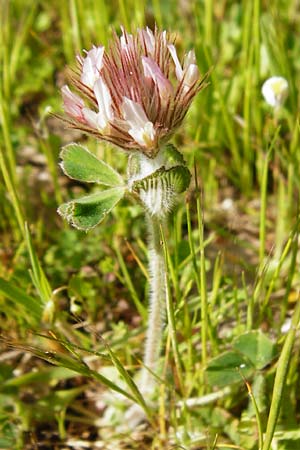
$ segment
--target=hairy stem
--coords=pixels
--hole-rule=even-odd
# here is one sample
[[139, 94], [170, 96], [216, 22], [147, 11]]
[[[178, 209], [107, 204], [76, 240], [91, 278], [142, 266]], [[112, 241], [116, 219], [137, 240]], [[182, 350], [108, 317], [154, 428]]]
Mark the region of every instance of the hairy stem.
[[144, 366], [142, 370], [140, 387], [142, 392], [152, 392], [156, 382], [155, 377], [159, 368], [159, 359], [162, 337], [163, 324], [165, 313], [165, 275], [166, 271], [164, 254], [162, 245], [160, 241], [160, 220], [155, 216], [148, 217], [149, 239], [149, 261], [150, 283], [149, 308], [148, 325], [146, 336], [146, 340], [144, 358]]

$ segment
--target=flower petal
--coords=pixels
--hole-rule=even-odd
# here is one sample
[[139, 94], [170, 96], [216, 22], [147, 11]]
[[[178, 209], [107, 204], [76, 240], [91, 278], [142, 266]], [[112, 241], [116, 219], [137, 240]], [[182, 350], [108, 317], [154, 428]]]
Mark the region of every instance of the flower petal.
[[124, 97], [122, 108], [123, 116], [125, 120], [130, 127], [128, 132], [138, 144], [142, 146], [151, 147], [154, 141], [155, 137], [155, 132], [153, 124], [147, 117], [141, 105], [137, 103], [126, 97]]
[[149, 120], [146, 115], [141, 105], [137, 103], [126, 97], [124, 97], [123, 100], [122, 106], [122, 110], [124, 118], [131, 127], [143, 127]]
[[88, 108], [83, 108], [83, 116], [87, 124], [93, 128], [98, 129], [101, 131], [104, 129], [107, 123], [104, 119], [103, 121], [102, 115], [99, 113], [97, 113]]
[[187, 87], [191, 87], [193, 84], [199, 80], [200, 75], [198, 67], [194, 64], [190, 64], [185, 71], [184, 76], [184, 83]]
[[120, 37], [120, 43], [122, 50], [124, 50], [128, 52], [129, 49], [133, 49], [133, 35], [126, 32], [126, 31], [122, 26], [121, 28], [122, 34]]
[[288, 95], [288, 87], [289, 89], [288, 83], [286, 79], [280, 76], [273, 76], [265, 81], [262, 87], [262, 94], [269, 105], [275, 108], [279, 108], [283, 104], [286, 99]]
[[94, 46], [87, 54], [86, 58], [83, 60], [81, 80], [87, 87], [93, 88], [96, 81], [100, 76], [100, 72], [102, 68], [103, 64], [104, 46], [96, 47]]
[[195, 65], [197, 61], [196, 60], [195, 52], [192, 50], [191, 50], [185, 55], [183, 68], [186, 69], [192, 64], [194, 64]]
[[174, 45], [168, 45], [168, 48], [169, 50], [175, 65], [175, 71], [178, 81], [181, 81], [183, 77], [183, 70], [178, 58], [176, 49]]
[[155, 47], [155, 38], [153, 33], [149, 27], [146, 27], [146, 29], [140, 29], [138, 30], [140, 39], [141, 41], [144, 45], [146, 49], [146, 52], [152, 56], [154, 55]]
[[162, 100], [168, 100], [170, 96], [171, 96], [173, 92], [173, 88], [171, 83], [165, 76], [156, 62], [150, 57], [142, 57], [142, 61], [145, 77], [152, 78], [153, 82], [158, 86], [159, 94]]
[[82, 109], [84, 106], [84, 101], [77, 95], [72, 92], [71, 91], [67, 85], [65, 85], [61, 88], [64, 105], [64, 109], [67, 114], [74, 118], [79, 119], [82, 117]]
[[144, 127], [135, 127], [131, 128], [128, 132], [132, 137], [135, 141], [136, 143], [143, 147], [146, 147], [151, 148], [153, 144], [155, 137], [155, 132], [154, 128], [153, 123], [149, 121], [149, 122], [146, 123]]
[[104, 82], [101, 77], [95, 82], [94, 88], [94, 92], [98, 103], [99, 109], [99, 114], [101, 114], [104, 122], [108, 123], [108, 121], [113, 119], [112, 105], [112, 101], [111, 97], [110, 92], [107, 86]]

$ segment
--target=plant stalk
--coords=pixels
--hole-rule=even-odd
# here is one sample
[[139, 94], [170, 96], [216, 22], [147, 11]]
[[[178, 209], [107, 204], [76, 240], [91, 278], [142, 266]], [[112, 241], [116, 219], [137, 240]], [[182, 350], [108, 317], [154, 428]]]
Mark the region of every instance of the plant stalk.
[[144, 366], [141, 375], [141, 383], [140, 388], [143, 393], [148, 392], [152, 392], [156, 381], [155, 376], [159, 367], [159, 358], [161, 347], [163, 324], [165, 313], [165, 299], [166, 295], [165, 288], [165, 282], [166, 270], [165, 259], [162, 244], [160, 241], [160, 227], [161, 223], [157, 216], [153, 215], [148, 217], [149, 244], [149, 260], [150, 286], [149, 305], [148, 326], [146, 336], [146, 340], [144, 356]]
[[300, 303], [299, 298], [292, 318], [292, 324], [285, 341], [278, 363], [275, 378], [271, 403], [267, 425], [264, 442], [261, 450], [270, 450], [280, 409], [283, 391], [287, 383], [287, 378], [289, 366], [297, 330], [299, 328], [300, 318]]

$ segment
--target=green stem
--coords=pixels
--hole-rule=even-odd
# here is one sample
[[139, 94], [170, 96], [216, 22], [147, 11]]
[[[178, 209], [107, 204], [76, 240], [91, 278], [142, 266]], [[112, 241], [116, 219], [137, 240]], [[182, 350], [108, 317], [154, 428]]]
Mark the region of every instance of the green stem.
[[10, 195], [12, 204], [14, 209], [18, 225], [20, 229], [22, 235], [24, 235], [24, 222], [25, 222], [19, 198], [18, 197], [16, 188], [10, 175], [9, 170], [6, 166], [2, 149], [0, 149], [0, 170], [2, 173], [5, 184], [8, 191]]
[[266, 223], [267, 201], [267, 193], [268, 175], [269, 161], [270, 157], [270, 153], [267, 153], [264, 160], [262, 177], [261, 190], [261, 201], [260, 218], [260, 222], [259, 237], [260, 235], [259, 256], [260, 268], [262, 271], [264, 264], [265, 253], [266, 235]]
[[142, 370], [140, 388], [143, 393], [148, 392], [152, 392], [156, 381], [155, 376], [158, 370], [159, 364], [159, 358], [161, 346], [163, 322], [165, 314], [165, 299], [166, 295], [165, 288], [166, 266], [162, 245], [160, 241], [160, 220], [154, 215], [148, 217], [149, 239], [149, 261], [150, 283], [149, 313], [144, 358], [144, 366]]
[[205, 258], [204, 247], [204, 235], [203, 214], [203, 210], [202, 212], [199, 196], [197, 199], [197, 210], [198, 228], [200, 248], [200, 286], [201, 308], [201, 333], [202, 355], [202, 361], [204, 366], [206, 366], [207, 360], [207, 348], [208, 326], [208, 301], [207, 297], [206, 276]]
[[72, 28], [73, 42], [74, 48], [77, 52], [81, 52], [82, 48], [81, 34], [80, 31], [79, 18], [77, 1], [75, 0], [70, 0], [70, 12]]
[[208, 47], [211, 48], [212, 44], [212, 40], [213, 32], [212, 34], [213, 24], [213, 1], [211, 0], [205, 0], [204, 4], [205, 18], [205, 42]]
[[[179, 351], [177, 339], [176, 326], [176, 321], [174, 308], [168, 276], [167, 269], [165, 272], [165, 290], [166, 308], [168, 323], [168, 328], [173, 351], [175, 364], [177, 372], [177, 376], [180, 389], [183, 395], [184, 393], [184, 381], [182, 371], [182, 364]], [[170, 258], [164, 233], [161, 227], [161, 233], [163, 244], [165, 260], [166, 267], [169, 267], [170, 262]]]
[[298, 298], [298, 303], [293, 315], [291, 328], [286, 338], [279, 360], [274, 383], [272, 399], [270, 409], [264, 443], [263, 444], [262, 450], [268, 450], [270, 449], [276, 425], [278, 419], [284, 386], [287, 384], [287, 375], [289, 367], [289, 364], [293, 348], [296, 332], [299, 325], [300, 317], [300, 302]]

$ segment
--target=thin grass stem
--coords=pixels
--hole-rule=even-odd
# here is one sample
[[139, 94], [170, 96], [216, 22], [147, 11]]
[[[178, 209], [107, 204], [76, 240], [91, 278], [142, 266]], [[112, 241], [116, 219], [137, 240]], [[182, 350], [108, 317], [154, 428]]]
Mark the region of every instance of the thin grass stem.
[[263, 267], [265, 255], [266, 235], [266, 223], [267, 201], [267, 195], [268, 175], [268, 171], [270, 156], [270, 152], [268, 152], [265, 157], [263, 167], [261, 187], [261, 197], [260, 204], [261, 202], [260, 212], [260, 216], [259, 239], [259, 257], [260, 267]]
[[146, 310], [142, 303], [141, 302], [135, 288], [128, 271], [123, 257], [120, 251], [119, 246], [120, 245], [115, 245], [115, 250], [120, 267], [126, 284], [129, 291], [131, 295], [138, 312], [145, 321], [146, 317]]
[[161, 6], [161, 2], [158, 0], [152, 0], [152, 4], [155, 17], [156, 22], [159, 28], [162, 28], [163, 24], [162, 17]]
[[9, 171], [6, 165], [4, 158], [3, 152], [0, 148], [0, 167], [5, 184], [11, 199], [12, 205], [14, 209], [19, 229], [22, 235], [24, 236], [24, 222], [25, 222], [23, 213], [20, 201], [14, 184]]
[[245, 380], [246, 386], [254, 409], [257, 425], [258, 433], [258, 437], [259, 449], [262, 449], [263, 441], [263, 433], [262, 422], [260, 412], [254, 395], [253, 394], [252, 389], [250, 384]]
[[205, 22], [204, 26], [205, 32], [205, 44], [209, 47], [213, 46], [212, 45], [213, 27], [213, 1], [211, 0], [205, 0], [204, 6], [205, 14], [204, 19], [205, 17]]
[[[171, 296], [171, 292], [169, 280], [167, 271], [166, 270], [164, 275], [165, 279], [166, 306], [168, 325], [171, 337], [171, 342], [174, 356], [174, 360], [180, 389], [183, 394], [184, 392], [184, 383], [183, 379], [182, 366], [177, 339], [176, 322], [174, 308]], [[162, 238], [165, 262], [166, 267], [169, 267], [170, 258], [164, 233], [162, 227], [160, 228]]]
[[70, 5], [69, 3], [70, 10], [71, 24], [72, 26], [73, 44], [75, 52], [81, 52], [82, 47], [82, 43], [80, 30], [80, 26], [78, 10], [77, 0], [70, 0]]
[[129, 29], [129, 23], [124, 0], [118, 0], [120, 14], [121, 22], [122, 20], [122, 25], [127, 29]]
[[298, 301], [292, 318], [292, 322], [290, 330], [288, 333], [280, 356], [278, 362], [275, 378], [271, 403], [267, 425], [265, 436], [262, 448], [262, 450], [270, 450], [275, 430], [276, 425], [279, 415], [283, 391], [287, 381], [287, 375], [297, 330], [299, 326], [300, 318], [300, 300], [298, 295]]
[[198, 195], [197, 200], [197, 212], [198, 226], [198, 230], [200, 249], [200, 285], [201, 307], [201, 340], [202, 358], [202, 362], [204, 366], [206, 366], [207, 360], [207, 351], [208, 329], [208, 304], [206, 280], [206, 267], [204, 247], [204, 234], [203, 213], [200, 202], [200, 199]]

